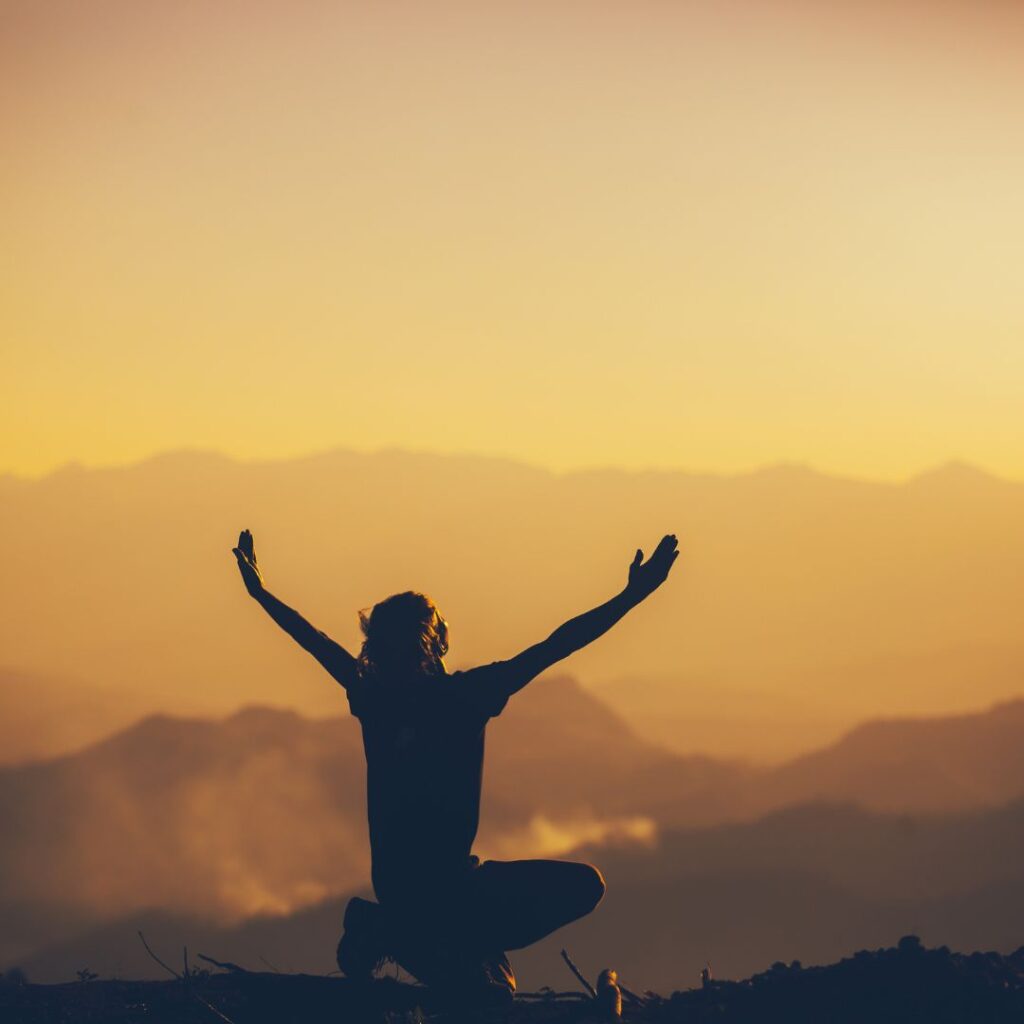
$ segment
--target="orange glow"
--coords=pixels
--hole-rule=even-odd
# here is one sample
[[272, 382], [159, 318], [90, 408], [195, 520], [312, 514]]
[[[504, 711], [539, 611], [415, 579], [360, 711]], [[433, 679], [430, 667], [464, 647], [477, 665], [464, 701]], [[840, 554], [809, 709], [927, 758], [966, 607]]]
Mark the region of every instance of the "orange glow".
[[2, 185], [5, 265], [0, 469], [34, 476], [65, 462], [120, 463], [181, 445], [214, 448], [242, 457], [285, 456], [341, 445], [503, 453], [558, 469], [604, 464], [731, 471], [785, 458], [851, 474], [896, 478], [954, 456], [1021, 477], [1019, 412], [1024, 384], [1024, 297], [1016, 277], [1024, 219], [1019, 5], [901, 3], [830, 10], [806, 3], [645, 4], [284, 4], [147, 7], [115, 0], [101, 5], [12, 3], [5, 10]]

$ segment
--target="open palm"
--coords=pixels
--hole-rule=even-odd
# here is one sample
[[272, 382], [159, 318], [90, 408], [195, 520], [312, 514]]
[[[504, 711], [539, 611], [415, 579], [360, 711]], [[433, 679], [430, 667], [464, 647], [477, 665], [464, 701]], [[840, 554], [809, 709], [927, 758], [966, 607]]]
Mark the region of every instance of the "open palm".
[[676, 535], [665, 535], [648, 560], [644, 563], [642, 549], [637, 549], [635, 557], [629, 568], [627, 591], [638, 600], [645, 598], [662, 584], [667, 577], [672, 565], [679, 554]]
[[231, 549], [235, 555], [242, 578], [247, 590], [252, 594], [263, 589], [263, 579], [255, 556], [253, 536], [247, 528], [240, 533], [237, 547]]

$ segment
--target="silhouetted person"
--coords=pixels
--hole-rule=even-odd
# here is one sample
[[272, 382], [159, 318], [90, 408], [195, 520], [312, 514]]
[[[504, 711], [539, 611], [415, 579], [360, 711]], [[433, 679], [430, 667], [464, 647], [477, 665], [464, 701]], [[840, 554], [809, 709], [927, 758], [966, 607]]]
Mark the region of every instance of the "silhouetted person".
[[432, 600], [415, 591], [393, 595], [360, 616], [365, 641], [357, 658], [266, 590], [255, 556], [252, 535], [246, 529], [233, 550], [249, 594], [346, 689], [351, 712], [360, 721], [367, 764], [367, 794], [373, 885], [379, 903], [353, 898], [347, 906], [337, 962], [348, 977], [368, 979], [385, 959], [393, 959], [424, 983], [465, 999], [496, 1000], [509, 999], [516, 985], [505, 952], [525, 947], [594, 909], [605, 892], [600, 871], [588, 864], [549, 860], [481, 861], [471, 854], [479, 819], [485, 728], [489, 719], [500, 714], [511, 696], [552, 665], [600, 636], [664, 582], [678, 553], [675, 535], [666, 535], [646, 562], [638, 549], [623, 590], [608, 601], [564, 624], [546, 639], [512, 658], [464, 671], [448, 672], [443, 661], [448, 651], [448, 627]]

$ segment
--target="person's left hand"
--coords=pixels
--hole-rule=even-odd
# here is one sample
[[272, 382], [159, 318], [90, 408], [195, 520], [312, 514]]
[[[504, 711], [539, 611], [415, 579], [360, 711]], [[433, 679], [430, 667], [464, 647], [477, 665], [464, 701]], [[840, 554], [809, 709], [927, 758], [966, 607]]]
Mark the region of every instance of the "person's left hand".
[[643, 552], [639, 548], [629, 568], [629, 574], [626, 592], [637, 601], [642, 600], [648, 596], [664, 582], [678, 554], [678, 542], [675, 535], [666, 535], [659, 543], [654, 552], [647, 561], [643, 563]]
[[238, 546], [233, 549], [243, 581], [250, 595], [254, 596], [263, 590], [264, 586], [262, 575], [258, 566], [254, 550], [254, 542], [251, 532], [247, 529], [241, 532], [238, 541]]

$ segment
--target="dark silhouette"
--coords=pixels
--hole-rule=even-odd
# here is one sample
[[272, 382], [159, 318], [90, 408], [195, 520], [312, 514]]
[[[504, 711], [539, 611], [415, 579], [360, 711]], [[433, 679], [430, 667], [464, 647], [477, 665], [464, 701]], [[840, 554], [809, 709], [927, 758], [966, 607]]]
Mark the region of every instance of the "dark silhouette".
[[[71, 1021], [135, 1024], [142, 1018], [149, 1024], [210, 1024], [216, 1019], [256, 1024], [301, 1020], [305, 1024], [422, 1019], [425, 1012], [433, 1024], [465, 1024], [469, 1021], [514, 1022], [518, 1024], [576, 1024], [615, 1019], [620, 996], [630, 1024], [962, 1024], [1019, 1024], [1024, 1017], [1024, 947], [1005, 955], [993, 952], [957, 953], [945, 947], [927, 948], [914, 936], [906, 936], [894, 947], [863, 950], [829, 965], [804, 967], [797, 961], [783, 962], [744, 980], [710, 980], [707, 985], [667, 994], [636, 994], [603, 971], [593, 998], [581, 991], [535, 993], [513, 1013], [475, 1015], [448, 1006], [442, 994], [387, 979], [370, 988], [344, 978], [248, 971], [204, 957], [177, 978], [145, 981], [96, 979], [93, 971], [80, 970], [80, 983], [36, 984], [15, 968], [0, 974], [0, 1020], [25, 1024], [64, 1024]], [[200, 963], [229, 968], [209, 973]], [[161, 969], [179, 974], [166, 962]]]
[[608, 601], [560, 626], [547, 639], [510, 658], [466, 671], [447, 671], [448, 627], [433, 601], [419, 592], [396, 593], [360, 616], [365, 641], [355, 657], [266, 590], [255, 556], [252, 534], [246, 529], [233, 552], [250, 596], [345, 688], [352, 713], [361, 723], [367, 766], [367, 796], [373, 884], [378, 903], [354, 897], [347, 907], [337, 963], [349, 977], [369, 979], [380, 964], [391, 958], [428, 985], [474, 1001], [509, 999], [516, 985], [505, 951], [523, 948], [594, 909], [605, 892], [601, 873], [589, 864], [549, 860], [481, 861], [471, 853], [479, 818], [485, 731], [488, 720], [500, 714], [509, 698], [547, 668], [596, 639], [664, 582], [678, 553], [675, 535], [665, 535], [647, 562], [637, 549], [624, 589]]

